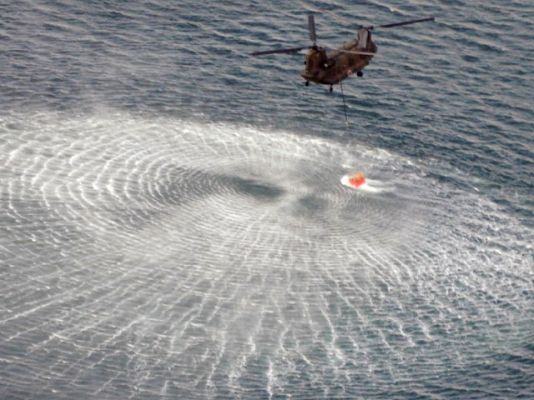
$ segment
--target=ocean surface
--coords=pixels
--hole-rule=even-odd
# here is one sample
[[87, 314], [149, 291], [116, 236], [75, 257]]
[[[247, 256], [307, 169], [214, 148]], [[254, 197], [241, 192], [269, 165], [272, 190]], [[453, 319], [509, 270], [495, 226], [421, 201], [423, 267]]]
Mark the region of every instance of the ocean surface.
[[[534, 2], [525, 0], [471, 2], [466, 0], [274, 1], [140, 1], [25, 0], [0, 2], [0, 399], [533, 399], [534, 393], [534, 33]], [[319, 44], [334, 47], [354, 37], [360, 24], [382, 24], [435, 15], [436, 21], [373, 32], [378, 51], [362, 78], [352, 77], [342, 83], [350, 125], [346, 125], [340, 87], [303, 86], [303, 54], [250, 57], [252, 51], [309, 44], [306, 15], [314, 11]], [[340, 184], [342, 176], [362, 170], [373, 190], [353, 190]]]

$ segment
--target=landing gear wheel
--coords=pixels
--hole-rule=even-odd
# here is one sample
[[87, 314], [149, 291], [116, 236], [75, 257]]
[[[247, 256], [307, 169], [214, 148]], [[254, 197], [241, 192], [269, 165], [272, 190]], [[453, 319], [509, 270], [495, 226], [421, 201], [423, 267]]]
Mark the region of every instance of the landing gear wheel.
[[309, 86], [309, 81], [305, 81], [305, 86]]
[[329, 92], [332, 93], [333, 91], [333, 87], [334, 86], [330, 85]]
[[357, 71], [357, 76], [359, 77], [363, 77], [363, 72], [361, 71]]

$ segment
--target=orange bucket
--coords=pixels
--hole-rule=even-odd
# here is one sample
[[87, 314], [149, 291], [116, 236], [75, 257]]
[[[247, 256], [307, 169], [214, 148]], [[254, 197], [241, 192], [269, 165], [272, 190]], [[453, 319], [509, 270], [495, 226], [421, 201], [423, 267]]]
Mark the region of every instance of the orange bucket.
[[365, 178], [363, 173], [359, 172], [349, 178], [349, 184], [355, 187], [358, 187], [364, 184], [365, 182]]

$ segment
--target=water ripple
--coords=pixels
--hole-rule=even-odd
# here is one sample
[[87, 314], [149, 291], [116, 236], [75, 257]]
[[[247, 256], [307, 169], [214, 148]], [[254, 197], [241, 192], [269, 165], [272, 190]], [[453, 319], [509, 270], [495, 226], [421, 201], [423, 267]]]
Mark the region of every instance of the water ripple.
[[[34, 383], [32, 391], [49, 397], [58, 392], [115, 397], [119, 391], [135, 397], [161, 395], [193, 398], [278, 395], [328, 398], [358, 395], [400, 396], [389, 382], [423, 382], [425, 386], [407, 395], [469, 391], [469, 381], [456, 374], [454, 389], [433, 377], [446, 373], [452, 364], [464, 372], [478, 363], [489, 341], [507, 355], [510, 337], [519, 337], [527, 321], [533, 281], [525, 278], [533, 265], [523, 257], [529, 250], [529, 233], [495, 205], [422, 175], [415, 164], [386, 152], [278, 131], [268, 132], [249, 127], [158, 118], [144, 119], [119, 113], [72, 118], [64, 114], [12, 115], [2, 120], [2, 201], [4, 208], [2, 235], [4, 285], [0, 312], [3, 394], [23, 393], [29, 370]], [[388, 182], [389, 190], [379, 193], [358, 192], [340, 185], [339, 177], [364, 164], [375, 182]], [[517, 355], [516, 386], [527, 387], [527, 354], [514, 347]]]

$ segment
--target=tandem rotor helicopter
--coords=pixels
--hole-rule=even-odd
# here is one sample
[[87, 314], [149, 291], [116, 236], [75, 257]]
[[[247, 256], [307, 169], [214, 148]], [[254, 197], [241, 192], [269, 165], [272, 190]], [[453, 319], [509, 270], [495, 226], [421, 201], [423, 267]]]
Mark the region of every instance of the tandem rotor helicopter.
[[360, 27], [357, 38], [343, 44], [342, 47], [336, 49], [318, 46], [315, 25], [314, 14], [308, 14], [308, 26], [309, 36], [313, 45], [253, 52], [251, 56], [261, 56], [273, 54], [288, 54], [297, 53], [308, 48], [305, 60], [305, 67], [301, 74], [307, 87], [310, 81], [319, 84], [330, 85], [329, 92], [333, 91], [333, 85], [340, 83], [355, 72], [358, 77], [363, 77], [363, 70], [369, 63], [377, 51], [377, 47], [372, 40], [371, 33], [375, 28], [391, 28], [429, 21], [433, 21], [435, 17], [429, 17], [382, 25], [374, 26]]

